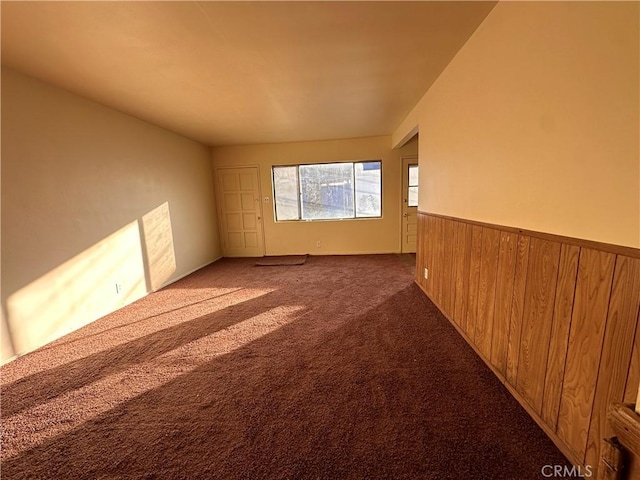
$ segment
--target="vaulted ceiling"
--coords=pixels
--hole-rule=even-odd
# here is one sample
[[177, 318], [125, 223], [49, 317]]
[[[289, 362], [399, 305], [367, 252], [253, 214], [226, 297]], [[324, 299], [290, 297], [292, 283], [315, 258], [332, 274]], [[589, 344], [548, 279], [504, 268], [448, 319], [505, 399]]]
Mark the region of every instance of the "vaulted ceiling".
[[2, 63], [6, 66], [209, 145], [225, 145], [331, 139], [390, 134], [411, 110], [494, 6], [495, 2], [201, 2], [123, 2], [2, 2]]

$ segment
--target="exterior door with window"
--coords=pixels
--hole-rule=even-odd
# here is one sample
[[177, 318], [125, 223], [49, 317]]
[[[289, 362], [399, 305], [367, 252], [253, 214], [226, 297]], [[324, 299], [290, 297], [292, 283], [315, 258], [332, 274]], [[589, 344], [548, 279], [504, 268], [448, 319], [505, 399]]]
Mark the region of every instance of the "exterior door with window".
[[403, 189], [402, 218], [402, 228], [401, 249], [402, 253], [415, 253], [417, 241], [417, 217], [418, 195], [418, 157], [407, 157], [403, 159]]
[[258, 171], [258, 167], [244, 167], [242, 168], [220, 168], [216, 170], [217, 184], [217, 195], [220, 215], [220, 224], [224, 255], [230, 257], [258, 257], [264, 255], [261, 203], [261, 195]]

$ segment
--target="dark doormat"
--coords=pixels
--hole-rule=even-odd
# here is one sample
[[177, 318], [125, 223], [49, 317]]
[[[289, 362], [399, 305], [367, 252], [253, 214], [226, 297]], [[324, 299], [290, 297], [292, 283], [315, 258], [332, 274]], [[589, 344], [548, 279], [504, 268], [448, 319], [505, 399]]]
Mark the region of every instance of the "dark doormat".
[[279, 256], [263, 257], [256, 261], [256, 266], [282, 266], [303, 265], [306, 261], [308, 255], [292, 255], [290, 256]]

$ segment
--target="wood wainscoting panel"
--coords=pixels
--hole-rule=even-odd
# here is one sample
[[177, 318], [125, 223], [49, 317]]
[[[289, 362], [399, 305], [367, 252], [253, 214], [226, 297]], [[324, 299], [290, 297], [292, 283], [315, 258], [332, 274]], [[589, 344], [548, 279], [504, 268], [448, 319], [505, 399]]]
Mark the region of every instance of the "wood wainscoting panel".
[[544, 389], [544, 385], [553, 316], [558, 269], [561, 247], [559, 243], [536, 238], [532, 238], [530, 242], [524, 306], [522, 321], [516, 388], [519, 393], [525, 398], [538, 414], [541, 414]]
[[481, 262], [482, 248], [482, 227], [473, 225], [472, 228], [472, 234], [470, 250], [469, 287], [467, 304], [466, 333], [475, 342], [475, 329], [477, 317], [477, 311], [479, 284], [479, 278]]
[[585, 463], [594, 466], [599, 465], [601, 439], [610, 437], [614, 434], [607, 421], [607, 410], [609, 405], [623, 401], [632, 352], [640, 302], [640, 260], [617, 255], [608, 311], [602, 352], [589, 431]]
[[[640, 250], [436, 215], [419, 212], [416, 281], [517, 400], [575, 465], [598, 469], [603, 437], [612, 436], [605, 417], [610, 404], [618, 402], [635, 403], [640, 381]], [[429, 279], [424, 279], [424, 267], [429, 268]]]
[[528, 267], [530, 236], [519, 235], [516, 252], [516, 262], [510, 321], [509, 337], [507, 353], [507, 366], [506, 377], [508, 382], [515, 387], [518, 367], [519, 352], [521, 343], [521, 339], [522, 321], [524, 309], [527, 271]]
[[500, 231], [488, 228], [482, 228], [481, 258], [478, 287], [475, 336], [475, 344], [487, 359], [491, 358], [491, 351], [493, 327], [495, 304], [496, 280], [500, 249]]
[[502, 375], [506, 375], [507, 354], [509, 334], [510, 319], [515, 272], [518, 235], [514, 233], [502, 231], [500, 235], [500, 245], [496, 285], [494, 315], [491, 355], [491, 362]]
[[545, 383], [544, 398], [542, 406], [542, 416], [547, 425], [556, 432], [557, 423], [568, 344], [569, 332], [574, 301], [575, 289], [580, 247], [573, 245], [563, 244], [560, 257], [552, 327], [550, 339]]
[[564, 379], [561, 398], [557, 430], [559, 437], [567, 443], [579, 457], [584, 460], [599, 365], [603, 343], [605, 327], [615, 261], [615, 254], [582, 248], [579, 261], [574, 305], [571, 323]]

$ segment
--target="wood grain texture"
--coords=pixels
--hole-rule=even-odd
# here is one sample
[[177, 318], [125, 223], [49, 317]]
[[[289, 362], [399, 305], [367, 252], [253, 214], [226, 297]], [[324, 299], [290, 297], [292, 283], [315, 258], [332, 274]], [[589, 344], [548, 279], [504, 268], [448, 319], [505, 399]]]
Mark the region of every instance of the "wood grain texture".
[[633, 453], [636, 457], [640, 456], [640, 416], [634, 412], [633, 405], [627, 404], [612, 404], [608, 410], [608, 420], [613, 432], [618, 438], [621, 444]]
[[636, 403], [639, 394], [640, 380], [640, 310], [637, 315], [636, 324], [636, 330], [634, 335], [634, 339], [631, 363], [630, 363], [625, 390], [624, 403]]
[[525, 296], [529, 251], [530, 237], [526, 236], [519, 236], [516, 251], [516, 262], [510, 321], [509, 337], [507, 353], [507, 363], [506, 376], [507, 380], [510, 384], [515, 386], [518, 366], [522, 321], [524, 309]]
[[464, 223], [456, 221], [454, 235], [454, 251], [453, 255], [454, 271], [454, 300], [453, 313], [452, 317], [456, 324], [460, 326], [463, 316], [463, 301], [466, 294], [464, 290], [464, 274], [465, 242], [465, 234], [466, 228]]
[[[553, 235], [529, 235], [507, 227], [503, 229], [447, 217], [419, 214], [419, 244], [417, 248], [417, 282], [528, 412], [574, 464], [589, 465], [595, 469], [599, 464], [603, 438], [613, 432], [606, 422], [606, 410], [612, 402], [624, 401], [635, 404], [640, 380], [640, 259], [586, 247], [579, 242], [561, 242]], [[429, 281], [423, 278], [424, 267], [429, 268]]]
[[[555, 432], [551, 431], [544, 421], [541, 418], [529, 405], [517, 391], [506, 380], [495, 368], [490, 362], [471, 341], [467, 334], [450, 318], [445, 315], [448, 320], [479, 357], [501, 382], [507, 390], [520, 404], [523, 408], [539, 426], [551, 439], [562, 453], [566, 456], [569, 461], [575, 465], [579, 465], [581, 462], [570, 448], [557, 436]], [[426, 296], [426, 291], [423, 291]]]
[[541, 414], [548, 353], [552, 322], [561, 245], [557, 243], [536, 238], [532, 238], [530, 242], [528, 267], [518, 365], [516, 388], [527, 400], [537, 413]]
[[477, 311], [479, 284], [479, 279], [482, 250], [482, 227], [472, 226], [472, 236], [469, 275], [469, 285], [467, 306], [468, 306], [466, 322], [467, 334], [475, 344], [475, 330], [477, 315]]
[[612, 439], [602, 439], [601, 449], [602, 455], [597, 470], [597, 476], [595, 471], [592, 472], [595, 477], [599, 480], [622, 480], [624, 461], [624, 455], [621, 446], [615, 437]]
[[622, 256], [617, 256], [609, 304], [603, 346], [595, 392], [592, 416], [590, 422], [585, 462], [591, 465], [598, 465], [602, 438], [610, 437], [613, 433], [607, 422], [607, 411], [610, 404], [623, 402], [629, 367], [631, 360], [638, 309], [640, 305], [640, 260]]
[[433, 269], [433, 252], [435, 244], [434, 237], [434, 228], [436, 220], [430, 216], [426, 216], [424, 227], [426, 236], [425, 240], [419, 239], [419, 242], [425, 242], [424, 257], [424, 263], [422, 266], [422, 270], [421, 274], [423, 279], [422, 281], [425, 289], [430, 298], [433, 298], [433, 278], [424, 279], [424, 269], [426, 268], [432, 271]]
[[441, 219], [434, 217], [430, 217], [429, 220], [430, 243], [429, 250], [429, 257], [427, 267], [429, 271], [429, 278], [427, 282], [432, 300], [438, 303], [438, 286], [437, 282], [439, 265], [438, 266], [439, 230]]
[[427, 232], [426, 228], [427, 218], [424, 214], [417, 214], [417, 238], [424, 241], [418, 241], [416, 245], [416, 263], [415, 280], [423, 289], [426, 287], [423, 272], [424, 272], [425, 258], [425, 253], [427, 242], [423, 240], [427, 238]]
[[463, 253], [463, 247], [461, 244], [462, 239], [461, 234], [461, 230], [462, 222], [454, 222], [453, 243], [452, 271], [453, 293], [453, 307], [450, 316], [455, 322], [455, 323], [459, 325], [459, 313], [457, 310], [458, 306], [459, 282], [461, 276]]
[[602, 347], [615, 261], [615, 254], [582, 248], [580, 255], [574, 304], [572, 316], [564, 379], [559, 412], [557, 431], [559, 436], [584, 460], [600, 359]]
[[438, 233], [438, 256], [436, 262], [435, 281], [436, 293], [436, 297], [438, 300], [438, 305], [444, 305], [446, 292], [445, 291], [445, 279], [447, 266], [445, 262], [445, 225], [447, 220], [443, 218], [439, 218], [438, 223], [436, 228]]
[[496, 279], [500, 249], [500, 231], [487, 228], [483, 228], [482, 233], [482, 248], [478, 288], [478, 300], [476, 317], [475, 342], [479, 349], [487, 359], [491, 359], [491, 350], [495, 304]]
[[542, 407], [542, 416], [545, 421], [554, 431], [556, 430], [568, 344], [569, 332], [573, 307], [580, 248], [576, 246], [563, 244], [560, 257], [553, 318], [546, 373], [544, 396]]
[[455, 269], [453, 257], [455, 242], [454, 236], [455, 232], [456, 222], [452, 220], [445, 220], [443, 231], [443, 253], [442, 278], [443, 282], [442, 286], [443, 294], [442, 301], [443, 307], [446, 311], [447, 315], [451, 316], [453, 315], [455, 300]]
[[516, 254], [518, 235], [510, 232], [500, 232], [500, 246], [496, 285], [494, 318], [491, 353], [491, 362], [502, 375], [506, 374], [507, 353], [509, 334], [511, 308], [514, 282], [515, 276]]
[[500, 225], [468, 219], [464, 219], [426, 212], [420, 212], [424, 214], [445, 219], [453, 219], [473, 225], [490, 228], [522, 235], [565, 244], [574, 245], [579, 247], [592, 249], [640, 259], [640, 248], [630, 247], [571, 237], [546, 232], [542, 232], [510, 226]]
[[458, 263], [456, 269], [456, 290], [455, 315], [458, 325], [466, 332], [467, 325], [466, 321], [468, 313], [468, 297], [472, 235], [472, 227], [466, 223], [460, 222], [458, 224], [459, 234], [458, 239], [462, 257], [458, 259]]
[[[422, 274], [424, 266], [424, 253], [426, 246], [427, 242], [421, 241], [423, 242], [416, 242], [416, 282], [424, 289], [424, 277]], [[425, 239], [427, 234], [425, 226], [426, 222], [426, 216], [418, 214], [418, 238]]]

